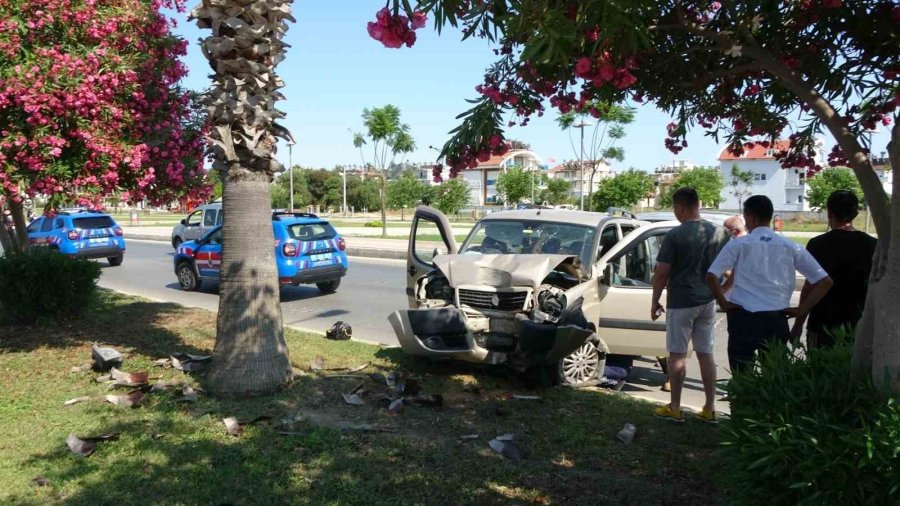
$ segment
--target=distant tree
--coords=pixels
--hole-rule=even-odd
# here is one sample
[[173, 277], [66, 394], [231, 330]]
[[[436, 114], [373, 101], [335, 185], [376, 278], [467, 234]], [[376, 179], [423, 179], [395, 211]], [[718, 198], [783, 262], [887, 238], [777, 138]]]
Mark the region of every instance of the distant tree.
[[[593, 191], [593, 182], [601, 165], [606, 161], [615, 160], [620, 162], [624, 160], [624, 149], [615, 145], [617, 141], [625, 137], [625, 126], [633, 122], [635, 113], [634, 108], [598, 101], [586, 103], [583, 107], [563, 113], [556, 120], [561, 129], [568, 132], [571, 148], [580, 165], [583, 156], [586, 171], [589, 176], [588, 181], [587, 210], [591, 210]], [[577, 124], [590, 122], [593, 117], [593, 127], [590, 131], [587, 144], [585, 144], [583, 154], [581, 148], [581, 140], [576, 145], [574, 133]]]
[[834, 191], [841, 190], [848, 190], [854, 192], [859, 199], [860, 203], [864, 205], [865, 201], [862, 189], [856, 177], [851, 169], [847, 168], [833, 168], [824, 170], [808, 180], [807, 200], [811, 208], [819, 212], [825, 212], [828, 198]]
[[273, 184], [270, 188], [271, 207], [274, 209], [286, 209], [290, 207], [290, 193], [288, 189], [281, 185]]
[[545, 201], [551, 204], [561, 204], [569, 202], [571, 199], [571, 183], [564, 179], [552, 179], [548, 178], [544, 175], [545, 180], [543, 185], [544, 187], [541, 192], [540, 200]]
[[427, 185], [419, 180], [412, 171], [406, 171], [396, 180], [389, 183], [387, 190], [387, 204], [389, 208], [396, 209], [404, 207], [413, 208], [422, 198], [425, 194]]
[[653, 179], [648, 173], [631, 168], [627, 171], [616, 174], [612, 177], [601, 180], [597, 191], [593, 196], [593, 209], [604, 211], [610, 207], [630, 208], [639, 203], [647, 194], [653, 190]]
[[672, 194], [678, 189], [684, 187], [691, 187], [696, 190], [700, 199], [701, 203], [704, 207], [717, 207], [722, 200], [722, 193], [724, 186], [722, 174], [718, 167], [701, 167], [683, 171], [677, 175], [672, 184], [662, 199], [663, 207], [670, 208], [672, 205]]
[[753, 181], [753, 172], [748, 170], [740, 170], [737, 164], [733, 164], [731, 169], [729, 182], [730, 192], [735, 197], [738, 202], [738, 209], [742, 209], [743, 197], [749, 193], [749, 187]]
[[222, 184], [221, 177], [218, 171], [214, 170], [210, 170], [206, 172], [208, 183], [211, 186], [212, 190], [211, 198], [216, 199], [221, 198], [222, 194]]
[[435, 187], [433, 206], [446, 214], [453, 214], [463, 207], [468, 204], [470, 194], [468, 186], [466, 182], [459, 178], [453, 178], [445, 181]]
[[348, 205], [357, 210], [367, 209], [369, 211], [377, 211], [381, 210], [380, 185], [380, 180], [373, 178], [362, 179], [356, 176], [348, 177], [347, 192]]
[[498, 192], [507, 204], [515, 204], [519, 202], [523, 199], [532, 195], [533, 184], [540, 182], [533, 180], [534, 176], [530, 171], [526, 171], [520, 167], [513, 167], [507, 169], [500, 174], [497, 179], [496, 186]]
[[386, 220], [387, 178], [386, 171], [392, 165], [397, 154], [412, 152], [415, 148], [415, 142], [409, 131], [410, 127], [400, 121], [400, 110], [394, 106], [389, 104], [379, 108], [364, 109], [362, 116], [365, 133], [353, 133], [353, 145], [358, 148], [363, 156], [363, 147], [371, 142], [372, 152], [371, 165], [377, 170], [381, 180], [381, 190], [382, 237], [387, 237], [387, 225]]

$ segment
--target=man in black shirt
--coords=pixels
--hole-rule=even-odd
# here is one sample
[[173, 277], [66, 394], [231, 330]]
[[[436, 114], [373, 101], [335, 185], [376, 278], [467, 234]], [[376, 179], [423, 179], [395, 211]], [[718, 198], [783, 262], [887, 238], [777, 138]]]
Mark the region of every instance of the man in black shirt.
[[[861, 317], [866, 298], [869, 276], [877, 243], [876, 239], [863, 232], [854, 229], [852, 225], [854, 219], [858, 214], [859, 203], [855, 193], [845, 190], [837, 190], [830, 195], [827, 202], [827, 212], [830, 231], [809, 241], [807, 249], [834, 281], [834, 286], [810, 312], [807, 327], [807, 343], [809, 348], [833, 346], [836, 335], [852, 332]], [[797, 318], [792, 330], [792, 337], [799, 338], [805, 319]], [[807, 281], [801, 293], [801, 303], [811, 287]]]

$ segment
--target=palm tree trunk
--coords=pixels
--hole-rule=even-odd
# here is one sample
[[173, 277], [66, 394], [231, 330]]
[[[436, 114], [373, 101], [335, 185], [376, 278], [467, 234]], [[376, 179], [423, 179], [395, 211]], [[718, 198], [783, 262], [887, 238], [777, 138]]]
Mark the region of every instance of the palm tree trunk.
[[213, 366], [208, 378], [211, 389], [217, 393], [253, 395], [271, 392], [290, 382], [292, 371], [283, 332], [282, 314], [279, 302], [279, 285], [273, 247], [274, 238], [269, 200], [269, 183], [267, 175], [232, 167], [223, 187], [223, 250], [220, 281], [220, 295]]
[[27, 224], [24, 207], [21, 202], [17, 203], [10, 199], [8, 205], [14, 220], [15, 228], [16, 242], [20, 252], [28, 252], [30, 244], [28, 239]]

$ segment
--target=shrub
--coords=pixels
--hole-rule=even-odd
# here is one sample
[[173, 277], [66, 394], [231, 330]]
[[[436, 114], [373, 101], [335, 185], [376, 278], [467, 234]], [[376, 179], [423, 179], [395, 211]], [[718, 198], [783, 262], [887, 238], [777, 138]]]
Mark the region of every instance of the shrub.
[[28, 253], [22, 254], [8, 254], [0, 257], [0, 310], [6, 318], [18, 323], [34, 323], [40, 317], [54, 318], [76, 316], [86, 307], [95, 291], [97, 281], [100, 276], [100, 266], [95, 262], [84, 259], [75, 259], [43, 249], [35, 249]]
[[731, 420], [725, 425], [725, 459], [732, 468], [728, 474], [734, 481], [734, 499], [740, 504], [900, 504], [900, 407], [897, 402], [877, 392], [868, 372], [851, 367], [852, 346], [843, 342], [832, 349], [810, 349], [807, 359], [781, 345], [762, 356], [759, 366], [753, 371], [735, 375], [729, 386], [732, 410]]
[[383, 222], [379, 220], [374, 221], [365, 222], [363, 227], [376, 228], [380, 228], [383, 226]]

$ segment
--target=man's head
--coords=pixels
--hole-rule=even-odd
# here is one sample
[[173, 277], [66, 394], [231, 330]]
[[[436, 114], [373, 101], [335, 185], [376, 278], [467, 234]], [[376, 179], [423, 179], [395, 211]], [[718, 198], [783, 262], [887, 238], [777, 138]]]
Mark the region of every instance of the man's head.
[[735, 215], [726, 219], [723, 224], [724, 227], [733, 238], [738, 238], [747, 234], [746, 226], [743, 217], [740, 215]]
[[835, 190], [829, 197], [827, 201], [827, 212], [829, 224], [832, 228], [837, 228], [851, 223], [857, 217], [859, 210], [859, 201], [856, 195], [852, 191], [844, 190]]
[[743, 209], [743, 216], [748, 230], [751, 231], [758, 227], [769, 227], [774, 213], [773, 205], [770, 199], [763, 195], [755, 195], [750, 197], [744, 202]]
[[699, 219], [699, 198], [695, 189], [691, 187], [682, 187], [675, 191], [672, 198], [673, 204], [673, 209], [676, 219], [681, 222]]

